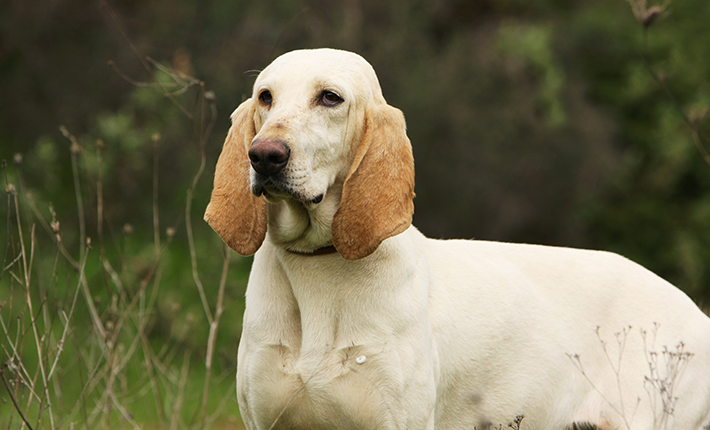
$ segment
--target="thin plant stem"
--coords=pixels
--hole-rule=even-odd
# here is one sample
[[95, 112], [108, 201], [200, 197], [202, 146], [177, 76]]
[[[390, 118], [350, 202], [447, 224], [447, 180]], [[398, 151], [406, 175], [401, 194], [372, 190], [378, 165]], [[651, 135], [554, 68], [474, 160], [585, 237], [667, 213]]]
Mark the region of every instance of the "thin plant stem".
[[158, 145], [160, 138], [158, 135], [154, 135], [152, 140], [153, 140], [154, 163], [153, 166], [153, 216], [154, 238], [154, 242], [156, 258], [159, 258], [160, 252], [160, 233], [159, 210], [158, 202], [159, 192], [159, 149]]
[[[44, 364], [43, 349], [37, 327], [35, 315], [33, 308], [30, 285], [31, 280], [30, 273], [30, 269], [32, 261], [33, 252], [31, 256], [29, 265], [28, 266], [26, 249], [23, 234], [18, 202], [15, 196], [15, 201], [16, 219], [22, 256], [22, 265], [24, 276], [23, 283], [25, 294], [26, 305], [30, 314], [31, 326], [32, 331], [38, 356], [38, 367], [41, 374], [44, 390], [43, 402], [46, 399], [51, 429], [55, 428], [51, 401], [49, 395], [48, 384]], [[31, 246], [32, 252], [34, 248], [34, 227], [33, 225], [31, 236], [32, 240]]]
[[187, 376], [189, 368], [190, 360], [190, 352], [186, 350], [184, 356], [183, 364], [178, 390], [178, 396], [173, 407], [172, 413], [172, 417], [170, 429], [173, 430], [177, 430], [178, 426], [179, 417], [182, 406], [184, 399], [184, 393], [187, 380]]
[[0, 368], [0, 376], [15, 408], [25, 425], [31, 430], [33, 430], [32, 426], [27, 420], [23, 414], [19, 406], [5, 377], [4, 371], [8, 364], [3, 364]]
[[206, 373], [203, 391], [202, 416], [201, 429], [205, 429], [207, 416], [207, 407], [209, 391], [209, 384], [211, 375], [213, 356], [218, 328], [223, 310], [223, 300], [229, 266], [230, 256], [229, 250], [223, 244], [223, 251], [224, 257], [217, 301], [214, 320], [210, 326], [210, 330], [208, 338], [207, 351], [207, 355], [205, 361]]
[[710, 140], [698, 126], [696, 122], [690, 119], [669, 87], [666, 82], [653, 68], [650, 63], [649, 56], [648, 36], [649, 30], [649, 26], [643, 26], [643, 50], [641, 57], [643, 64], [651, 76], [663, 91], [672, 103], [684, 122], [691, 128], [693, 140], [696, 147], [700, 153], [704, 161], [710, 165], [710, 154], [705, 146], [703, 142]]
[[80, 257], [82, 257], [86, 251], [86, 224], [85, 219], [84, 204], [81, 190], [80, 177], [79, 173], [77, 155], [81, 151], [81, 147], [75, 137], [69, 133], [67, 129], [63, 125], [60, 129], [64, 136], [70, 140], [71, 144], [70, 150], [75, 194], [77, 205], [79, 222], [80, 236], [79, 244], [80, 248]]
[[63, 345], [65, 344], [66, 338], [70, 328], [70, 324], [76, 305], [80, 289], [79, 285], [83, 282], [88, 253], [84, 257], [82, 264], [81, 270], [79, 274], [80, 278], [74, 294], [69, 314], [68, 317], [65, 313], [65, 326], [62, 335], [61, 339], [59, 343], [58, 351], [56, 355], [52, 366], [49, 372], [49, 378], [51, 378], [55, 371], [58, 362], [61, 356], [61, 352], [63, 351]]
[[165, 87], [155, 74], [152, 68], [148, 64], [146, 57], [143, 56], [129, 38], [118, 17], [105, 0], [101, 0], [100, 4], [109, 14], [119, 30], [124, 39], [129, 45], [138, 59], [154, 80], [162, 89], [164, 94], [185, 116], [191, 120], [193, 119], [193, 115], [183, 107]]

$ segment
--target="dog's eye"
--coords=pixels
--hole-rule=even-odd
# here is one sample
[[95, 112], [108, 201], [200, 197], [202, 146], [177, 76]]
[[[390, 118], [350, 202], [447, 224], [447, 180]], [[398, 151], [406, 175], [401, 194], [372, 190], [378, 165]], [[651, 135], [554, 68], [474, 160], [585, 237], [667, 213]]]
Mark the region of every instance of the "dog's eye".
[[320, 101], [323, 105], [328, 106], [334, 106], [342, 102], [343, 100], [339, 95], [331, 91], [325, 91], [321, 94], [321, 98]]
[[267, 105], [271, 105], [273, 100], [272, 95], [267, 89], [266, 91], [262, 91], [259, 95], [259, 99], [262, 104]]

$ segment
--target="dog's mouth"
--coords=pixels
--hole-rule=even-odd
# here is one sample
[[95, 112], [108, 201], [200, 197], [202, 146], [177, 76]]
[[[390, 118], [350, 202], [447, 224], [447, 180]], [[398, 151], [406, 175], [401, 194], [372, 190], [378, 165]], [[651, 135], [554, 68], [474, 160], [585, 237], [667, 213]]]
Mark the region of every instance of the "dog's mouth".
[[280, 200], [286, 198], [291, 198], [304, 204], [314, 205], [319, 203], [324, 199], [324, 194], [318, 194], [314, 196], [308, 196], [281, 178], [274, 176], [267, 176], [256, 174], [251, 190], [254, 195], [258, 197], [263, 195], [266, 199]]

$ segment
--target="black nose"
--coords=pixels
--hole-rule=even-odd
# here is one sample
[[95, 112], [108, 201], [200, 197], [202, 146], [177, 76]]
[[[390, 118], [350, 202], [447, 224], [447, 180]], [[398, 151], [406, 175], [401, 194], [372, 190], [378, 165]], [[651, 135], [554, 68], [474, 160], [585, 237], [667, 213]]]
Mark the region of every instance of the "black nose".
[[275, 175], [281, 171], [287, 165], [290, 154], [290, 149], [283, 141], [268, 139], [254, 141], [248, 153], [253, 169], [258, 173], [267, 176]]

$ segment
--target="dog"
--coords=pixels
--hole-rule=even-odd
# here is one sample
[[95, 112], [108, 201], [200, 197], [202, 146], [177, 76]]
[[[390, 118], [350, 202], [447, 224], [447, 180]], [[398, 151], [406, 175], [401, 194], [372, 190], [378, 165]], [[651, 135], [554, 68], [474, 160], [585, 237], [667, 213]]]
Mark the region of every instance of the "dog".
[[402, 113], [386, 103], [372, 66], [357, 54], [333, 49], [298, 50], [280, 56], [257, 76], [252, 95], [237, 108], [215, 170], [214, 187], [204, 218], [231, 248], [242, 255], [255, 255], [246, 293], [246, 307], [238, 353], [237, 400], [247, 430], [288, 429], [432, 429], [447, 430], [499, 428], [508, 425], [521, 429], [658, 429], [699, 430], [710, 423], [710, 319], [681, 291], [641, 266], [609, 252], [468, 240], [438, 240], [427, 238], [412, 225], [414, 186], [413, 154]]

